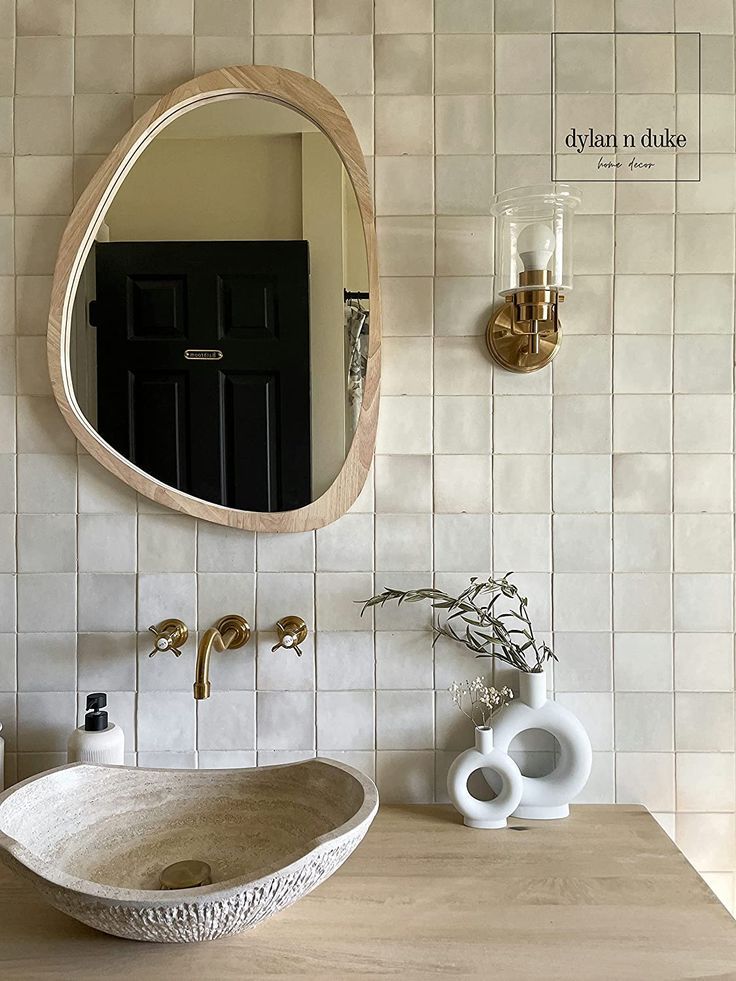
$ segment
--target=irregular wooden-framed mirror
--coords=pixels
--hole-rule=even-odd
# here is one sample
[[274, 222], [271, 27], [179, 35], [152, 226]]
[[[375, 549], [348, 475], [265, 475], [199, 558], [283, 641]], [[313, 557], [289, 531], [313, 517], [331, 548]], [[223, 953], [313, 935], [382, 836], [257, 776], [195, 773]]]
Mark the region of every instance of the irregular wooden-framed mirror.
[[111, 472], [148, 498], [198, 518], [250, 530], [297, 531], [318, 528], [340, 517], [359, 496], [372, 462], [376, 434], [380, 372], [380, 304], [372, 202], [364, 158], [352, 126], [336, 99], [313, 79], [276, 67], [246, 66], [213, 71], [184, 84], [157, 102], [118, 143], [81, 196], [62, 237], [55, 271], [48, 331], [48, 358], [53, 391], [65, 419], [84, 447]]

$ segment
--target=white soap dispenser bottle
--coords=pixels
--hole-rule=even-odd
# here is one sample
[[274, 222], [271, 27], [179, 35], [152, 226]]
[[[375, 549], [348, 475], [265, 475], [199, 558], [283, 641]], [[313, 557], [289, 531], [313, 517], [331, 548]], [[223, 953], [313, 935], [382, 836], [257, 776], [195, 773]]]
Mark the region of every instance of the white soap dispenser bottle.
[[68, 742], [68, 763], [79, 762], [106, 764], [122, 764], [124, 760], [124, 735], [120, 727], [109, 721], [107, 712], [101, 710], [107, 705], [107, 697], [105, 693], [90, 693], [86, 700], [86, 711], [84, 724], [73, 731]]

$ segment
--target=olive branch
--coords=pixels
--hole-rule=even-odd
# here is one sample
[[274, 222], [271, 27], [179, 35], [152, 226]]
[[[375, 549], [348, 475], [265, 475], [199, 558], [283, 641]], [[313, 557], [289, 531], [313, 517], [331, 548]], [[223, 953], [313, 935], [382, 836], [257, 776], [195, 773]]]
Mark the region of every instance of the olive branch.
[[[482, 580], [472, 576], [469, 586], [455, 598], [440, 589], [399, 590], [390, 588], [362, 602], [361, 616], [369, 609], [395, 601], [398, 605], [428, 601], [433, 609], [447, 611], [442, 621], [438, 618], [434, 628], [434, 645], [443, 636], [462, 644], [478, 657], [491, 657], [508, 664], [523, 672], [542, 672], [546, 660], [558, 658], [546, 643], [536, 639], [528, 611], [528, 601], [508, 579], [513, 573], [507, 573], [503, 578]], [[496, 614], [495, 606], [502, 597], [512, 601], [512, 608]]]

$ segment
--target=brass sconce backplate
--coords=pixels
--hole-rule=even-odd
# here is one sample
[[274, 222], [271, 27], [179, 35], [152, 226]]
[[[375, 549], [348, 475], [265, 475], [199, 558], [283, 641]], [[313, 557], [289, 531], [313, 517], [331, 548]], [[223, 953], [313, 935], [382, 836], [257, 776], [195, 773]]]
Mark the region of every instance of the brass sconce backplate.
[[514, 303], [508, 302], [503, 305], [487, 324], [486, 340], [489, 351], [494, 361], [507, 370], [519, 373], [528, 373], [542, 368], [549, 364], [559, 351], [562, 332], [559, 319], [554, 329], [548, 329], [539, 335], [537, 353], [530, 352], [529, 334], [514, 330]]

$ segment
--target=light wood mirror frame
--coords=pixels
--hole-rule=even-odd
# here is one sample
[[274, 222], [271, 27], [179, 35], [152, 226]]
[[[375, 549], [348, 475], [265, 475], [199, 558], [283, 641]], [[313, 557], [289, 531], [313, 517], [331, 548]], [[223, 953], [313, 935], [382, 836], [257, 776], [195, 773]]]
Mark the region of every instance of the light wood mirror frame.
[[[133, 126], [110, 153], [81, 196], [70, 217], [61, 240], [54, 273], [47, 338], [48, 363], [53, 392], [66, 422], [85, 449], [113, 474], [141, 494], [165, 506], [203, 520], [248, 530], [270, 532], [295, 532], [315, 529], [335, 521], [348, 510], [361, 492], [372, 463], [376, 437], [380, 375], [381, 317], [373, 206], [365, 160], [352, 125], [338, 101], [323, 86], [308, 77], [286, 69], [267, 66], [241, 66], [210, 71], [178, 87], [160, 99]], [[246, 95], [255, 95], [291, 108], [308, 118], [330, 139], [340, 157], [354, 188], [364, 231], [370, 292], [371, 320], [365, 387], [358, 425], [342, 469], [328, 490], [314, 502], [295, 510], [269, 513], [238, 510], [204, 501], [162, 483], [134, 465], [101, 438], [82, 413], [74, 394], [69, 361], [72, 306], [82, 270], [106, 211], [120, 185], [144, 149], [174, 119], [209, 102]]]

